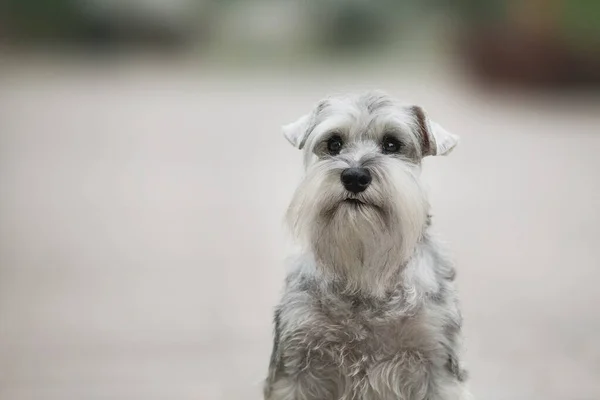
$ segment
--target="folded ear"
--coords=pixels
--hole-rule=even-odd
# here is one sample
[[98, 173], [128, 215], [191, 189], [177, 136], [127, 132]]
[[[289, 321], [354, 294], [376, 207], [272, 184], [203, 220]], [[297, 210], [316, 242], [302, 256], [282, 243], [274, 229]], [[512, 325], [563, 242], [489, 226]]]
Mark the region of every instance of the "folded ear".
[[303, 148], [308, 138], [317, 124], [321, 113], [328, 107], [329, 101], [326, 99], [319, 101], [312, 111], [308, 114], [301, 117], [296, 121], [282, 127], [283, 134], [290, 143], [299, 149]]
[[418, 106], [412, 106], [410, 110], [414, 113], [421, 142], [422, 156], [435, 155], [446, 155], [450, 153], [459, 142], [459, 136], [458, 136], [447, 131], [435, 122], [430, 120], [422, 108]]
[[282, 131], [286, 139], [295, 147], [299, 149], [302, 149], [310, 133], [309, 128], [311, 117], [310, 113], [301, 117], [296, 121], [286, 125], [282, 126]]

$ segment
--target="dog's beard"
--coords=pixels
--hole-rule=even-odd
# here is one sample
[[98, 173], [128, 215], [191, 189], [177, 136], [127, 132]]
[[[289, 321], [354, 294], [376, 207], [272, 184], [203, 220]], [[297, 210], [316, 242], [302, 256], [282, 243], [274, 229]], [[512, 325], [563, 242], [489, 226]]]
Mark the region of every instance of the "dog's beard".
[[343, 161], [325, 160], [317, 163], [309, 169], [304, 180], [296, 192], [287, 215], [293, 233], [303, 246], [310, 248], [320, 268], [334, 279], [344, 281], [350, 290], [363, 288], [378, 294], [385, 291], [393, 280], [393, 276], [410, 258], [423, 233], [429, 207], [424, 193], [419, 183], [417, 167], [401, 161], [384, 157], [371, 160], [366, 166], [372, 174], [372, 183], [364, 192], [354, 195], [345, 190], [340, 181], [340, 172], [349, 166]]

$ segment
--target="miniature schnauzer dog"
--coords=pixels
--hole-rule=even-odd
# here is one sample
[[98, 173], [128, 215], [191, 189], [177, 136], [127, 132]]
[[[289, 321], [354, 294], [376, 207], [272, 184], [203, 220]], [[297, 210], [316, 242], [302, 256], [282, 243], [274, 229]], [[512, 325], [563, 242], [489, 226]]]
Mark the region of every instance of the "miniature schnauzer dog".
[[464, 400], [470, 398], [465, 384], [466, 376], [460, 360], [461, 317], [454, 285], [455, 269], [430, 230], [429, 203], [419, 178], [422, 157], [449, 154], [459, 139], [428, 118], [419, 106], [403, 106], [381, 92], [333, 97], [320, 101], [311, 112], [283, 128], [284, 135], [296, 148], [303, 149], [305, 176], [294, 196], [287, 214], [287, 220], [301, 252], [291, 262], [282, 299], [275, 311], [275, 338], [264, 394], [266, 400]]

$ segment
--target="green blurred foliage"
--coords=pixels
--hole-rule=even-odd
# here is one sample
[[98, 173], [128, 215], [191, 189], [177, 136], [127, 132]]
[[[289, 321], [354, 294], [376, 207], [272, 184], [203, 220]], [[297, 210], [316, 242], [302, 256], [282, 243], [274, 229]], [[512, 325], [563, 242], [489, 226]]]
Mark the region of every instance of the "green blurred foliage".
[[563, 34], [565, 38], [571, 46], [583, 49], [591, 49], [600, 54], [600, 0], [567, 0], [563, 6], [563, 12], [561, 20], [562, 24]]
[[[306, 31], [314, 32], [314, 44], [328, 48], [356, 48], [378, 44], [383, 44], [393, 41], [406, 22], [413, 20], [420, 3], [415, 0], [379, 0], [375, 1], [353, 0], [285, 0], [296, 1], [308, 12]], [[81, 14], [81, 4], [76, 0], [5, 0], [0, 7], [5, 20], [9, 22], [8, 30], [12, 37], [27, 38], [34, 40], [61, 39], [73, 39], [87, 32], [94, 20]], [[215, 7], [224, 10], [248, 1], [259, 2], [255, 0], [211, 0]], [[271, 0], [260, 0], [267, 3]]]
[[[599, 51], [600, 39], [600, 0], [557, 0], [555, 9], [556, 13], [552, 18], [556, 22], [551, 33], [555, 38], [568, 46], [578, 49], [594, 49]], [[518, 9], [518, 5], [526, 5], [526, 0], [520, 3], [509, 0], [456, 0], [455, 2], [443, 1], [446, 5], [455, 11], [466, 26], [473, 28], [481, 27], [486, 28], [493, 26], [506, 29], [511, 29], [511, 17], [508, 12], [509, 6]]]
[[447, 6], [455, 10], [463, 20], [471, 25], [488, 25], [489, 23], [506, 21], [508, 15], [507, 10], [507, 4], [506, 0], [449, 0], [444, 2], [448, 5]]
[[1, 7], [5, 22], [12, 37], [23, 39], [40, 39], [65, 38], [75, 35], [80, 27], [80, 19], [76, 12], [73, 0], [4, 0]]
[[374, 1], [352, 0], [333, 0], [329, 1], [317, 0], [309, 0], [304, 4], [307, 4], [312, 25], [309, 29], [314, 32], [314, 44], [325, 49], [352, 50], [363, 48], [379, 47], [393, 44], [402, 39], [403, 34], [409, 30], [410, 25], [419, 19], [419, 13], [425, 10], [418, 1], [410, 0], [382, 0]]

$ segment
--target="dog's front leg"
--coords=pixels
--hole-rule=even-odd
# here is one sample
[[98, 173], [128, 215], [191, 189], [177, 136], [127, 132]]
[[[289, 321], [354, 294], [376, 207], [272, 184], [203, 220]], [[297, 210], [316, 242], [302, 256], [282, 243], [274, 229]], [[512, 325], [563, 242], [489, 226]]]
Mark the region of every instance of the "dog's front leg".
[[[324, 362], [317, 359], [310, 361], [311, 357], [308, 353], [306, 347], [291, 345], [282, 338], [281, 310], [275, 312], [274, 322], [275, 328], [273, 346], [268, 375], [264, 387], [264, 400], [339, 400], [340, 388], [344, 382], [336, 368], [332, 367], [330, 362]], [[310, 368], [307, 363], [311, 363]]]

